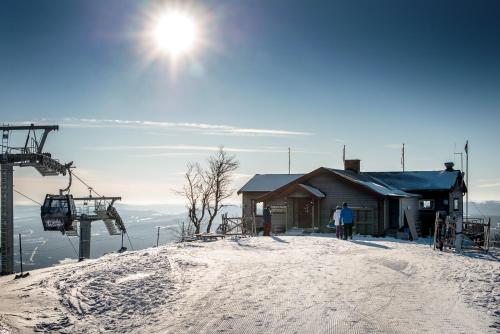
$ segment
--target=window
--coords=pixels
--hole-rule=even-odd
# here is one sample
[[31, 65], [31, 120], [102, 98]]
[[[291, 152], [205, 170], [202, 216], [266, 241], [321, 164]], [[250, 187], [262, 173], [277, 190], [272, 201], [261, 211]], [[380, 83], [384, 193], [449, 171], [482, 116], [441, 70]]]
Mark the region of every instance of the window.
[[430, 199], [419, 200], [419, 206], [420, 210], [433, 210], [434, 208], [434, 200]]
[[453, 201], [453, 210], [455, 211], [459, 211], [459, 199], [457, 198], [456, 197]]
[[255, 215], [258, 216], [262, 216], [263, 214], [263, 202], [257, 202], [255, 205]]

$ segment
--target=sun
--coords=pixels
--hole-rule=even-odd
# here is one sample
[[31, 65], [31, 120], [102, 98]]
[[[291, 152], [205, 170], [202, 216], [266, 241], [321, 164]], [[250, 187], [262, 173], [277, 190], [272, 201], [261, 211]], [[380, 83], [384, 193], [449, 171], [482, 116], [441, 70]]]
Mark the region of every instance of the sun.
[[198, 37], [198, 28], [194, 18], [185, 13], [178, 11], [168, 11], [158, 17], [154, 26], [152, 36], [157, 50], [175, 57], [190, 53], [195, 47]]

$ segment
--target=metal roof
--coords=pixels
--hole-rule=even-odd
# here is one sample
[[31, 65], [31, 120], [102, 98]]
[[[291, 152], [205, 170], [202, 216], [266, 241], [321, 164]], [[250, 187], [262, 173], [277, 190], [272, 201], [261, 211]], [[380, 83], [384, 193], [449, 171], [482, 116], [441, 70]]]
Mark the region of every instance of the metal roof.
[[[366, 172], [356, 173], [352, 171], [328, 168], [324, 169], [366, 188], [383, 196], [406, 197], [412, 197], [417, 195], [410, 193], [414, 191], [439, 190], [449, 190], [454, 186], [457, 179], [460, 175], [460, 171], [456, 170], [450, 171], [416, 171], [394, 172]], [[280, 188], [308, 174], [257, 174], [244, 185], [238, 192], [271, 192]], [[319, 198], [325, 195], [319, 190], [304, 184], [299, 185]]]
[[242, 192], [268, 192], [273, 191], [295, 180], [304, 175], [305, 174], [255, 174], [238, 192], [238, 194]]
[[395, 188], [405, 191], [445, 190], [450, 190], [455, 184], [457, 179], [460, 175], [461, 172], [457, 170], [449, 171], [442, 170], [444, 171], [416, 171], [394, 172], [367, 172], [363, 173], [379, 180]]
[[383, 196], [406, 197], [413, 197], [417, 195], [411, 194], [404, 191], [400, 189], [395, 188], [388, 184], [372, 177], [366, 173], [356, 173], [352, 171], [327, 168], [326, 169], [355, 183], [365, 187]]

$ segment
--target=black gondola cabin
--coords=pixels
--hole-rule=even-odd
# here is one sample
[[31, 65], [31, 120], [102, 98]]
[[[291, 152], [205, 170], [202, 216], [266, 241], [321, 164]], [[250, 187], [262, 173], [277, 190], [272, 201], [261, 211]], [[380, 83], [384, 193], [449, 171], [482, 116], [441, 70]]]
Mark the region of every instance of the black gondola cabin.
[[73, 230], [73, 222], [76, 217], [76, 209], [72, 195], [55, 195], [47, 194], [45, 198], [43, 206], [41, 208], [41, 217], [43, 225], [45, 231], [61, 231], [61, 232]]

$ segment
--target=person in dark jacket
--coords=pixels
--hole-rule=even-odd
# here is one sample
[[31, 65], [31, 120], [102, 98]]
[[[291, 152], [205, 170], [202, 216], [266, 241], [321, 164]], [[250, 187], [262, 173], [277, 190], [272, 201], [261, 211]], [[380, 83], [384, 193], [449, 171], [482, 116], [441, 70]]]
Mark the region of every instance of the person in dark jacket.
[[270, 208], [268, 205], [263, 211], [263, 225], [264, 231], [263, 235], [266, 236], [270, 236], [271, 226], [271, 217], [272, 217]]
[[352, 209], [348, 207], [347, 203], [343, 202], [343, 207], [340, 214], [341, 223], [343, 226], [343, 239], [346, 240], [349, 238], [352, 240], [353, 215], [353, 213]]

